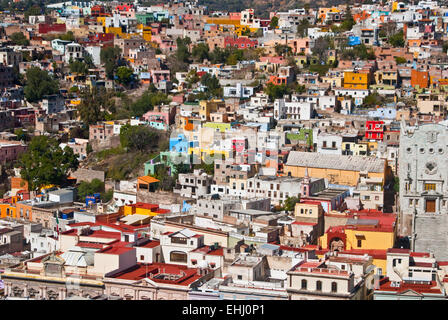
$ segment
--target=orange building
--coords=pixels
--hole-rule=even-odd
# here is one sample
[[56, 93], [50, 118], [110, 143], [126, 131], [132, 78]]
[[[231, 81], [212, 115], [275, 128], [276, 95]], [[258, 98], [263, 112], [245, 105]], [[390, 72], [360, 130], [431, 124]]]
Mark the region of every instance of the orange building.
[[353, 72], [344, 72], [344, 88], [353, 89], [368, 89], [369, 81], [369, 74], [367, 73]]
[[428, 88], [429, 84], [429, 72], [425, 71], [420, 71], [413, 69], [411, 71], [411, 86], [414, 87], [419, 86], [419, 88]]
[[285, 77], [281, 77], [273, 75], [272, 74], [267, 82], [267, 83], [271, 83], [275, 85], [286, 85], [287, 83], [287, 78]]

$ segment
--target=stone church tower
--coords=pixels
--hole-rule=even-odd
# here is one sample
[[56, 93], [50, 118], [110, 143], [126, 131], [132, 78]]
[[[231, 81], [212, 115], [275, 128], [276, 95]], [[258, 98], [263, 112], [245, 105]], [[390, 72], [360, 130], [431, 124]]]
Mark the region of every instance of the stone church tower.
[[418, 251], [434, 251], [436, 259], [448, 259], [448, 253], [448, 131], [448, 126], [440, 124], [418, 124], [409, 128], [402, 120], [400, 135], [399, 164], [400, 219], [399, 234], [411, 236], [411, 249]]

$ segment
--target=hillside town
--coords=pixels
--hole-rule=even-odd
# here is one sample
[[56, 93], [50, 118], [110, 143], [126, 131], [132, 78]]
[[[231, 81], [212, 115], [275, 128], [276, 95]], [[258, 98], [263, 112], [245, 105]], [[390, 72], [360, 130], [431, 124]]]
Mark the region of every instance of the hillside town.
[[313, 3], [297, 4], [296, 8], [260, 13], [249, 7], [240, 11], [210, 10], [206, 0], [71, 1], [67, 2], [4, 0], [0, 6], [0, 300], [447, 300], [448, 296], [448, 117], [448, 6], [440, 1], [366, 1], [316, 7]]

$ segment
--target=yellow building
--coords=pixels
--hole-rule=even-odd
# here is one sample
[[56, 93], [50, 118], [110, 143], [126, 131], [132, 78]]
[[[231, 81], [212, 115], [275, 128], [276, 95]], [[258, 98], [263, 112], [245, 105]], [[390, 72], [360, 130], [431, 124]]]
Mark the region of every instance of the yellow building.
[[362, 142], [361, 140], [361, 142], [354, 144], [353, 155], [363, 156], [369, 154], [368, 150], [369, 150], [368, 146], [368, 142]]
[[365, 173], [369, 177], [375, 177], [385, 179], [385, 169], [387, 165], [387, 161], [373, 157], [350, 156], [331, 154], [324, 155], [317, 153], [309, 152], [291, 151], [284, 167], [284, 173], [293, 177], [304, 177], [306, 168], [308, 170], [309, 176], [315, 178], [324, 178], [328, 179], [329, 183], [353, 186], [357, 186], [359, 178], [361, 173]]
[[[331, 87], [338, 87], [338, 88], [343, 86], [343, 78], [341, 74], [341, 76], [337, 76], [333, 74], [330, 75], [321, 77], [322, 81], [322, 83], [326, 83], [330, 84]], [[343, 99], [343, 97], [339, 97], [342, 99]]]
[[349, 72], [344, 72], [344, 88], [353, 89], [368, 89], [369, 81], [369, 76], [367, 73]]
[[223, 133], [224, 132], [231, 129], [231, 124], [229, 123], [210, 122], [209, 122], [208, 122], [204, 124], [204, 127], [211, 128], [215, 130], [218, 130]]
[[368, 149], [370, 153], [373, 152], [377, 151], [378, 145], [378, 141], [369, 141], [367, 142], [368, 148]]
[[208, 100], [210, 101], [204, 100], [200, 101], [199, 106], [199, 111], [200, 119], [203, 121], [210, 121], [210, 113], [215, 112], [220, 108], [225, 108], [225, 103], [224, 101], [219, 99], [214, 99], [216, 100]]
[[137, 202], [136, 204], [126, 205], [120, 208], [122, 210], [122, 214], [125, 216], [137, 214], [140, 215], [150, 216], [152, 217], [161, 214], [169, 212], [169, 210], [161, 209], [160, 210], [159, 205], [155, 204], [151, 204], [147, 203]]
[[102, 17], [97, 17], [97, 21], [99, 24], [100, 22], [102, 26], [105, 27], [106, 19], [106, 17], [104, 16]]
[[193, 148], [189, 148], [188, 154], [194, 154], [198, 157], [199, 157], [204, 161], [208, 158], [212, 157], [216, 159], [226, 159], [230, 156], [230, 151], [224, 150], [218, 150], [211, 148], [202, 148], [197, 147]]
[[340, 13], [340, 10], [334, 7], [330, 8], [319, 8], [318, 17], [322, 22], [325, 22], [327, 18], [327, 14], [330, 13]]
[[384, 214], [378, 211], [366, 211], [350, 216], [345, 225], [332, 227], [328, 228], [325, 234], [319, 238], [318, 244], [323, 249], [358, 254], [367, 254], [373, 257], [373, 263], [377, 268], [381, 268], [385, 273], [386, 267], [386, 253], [389, 248], [393, 248], [395, 244], [396, 234], [396, 224], [397, 218], [396, 214]]

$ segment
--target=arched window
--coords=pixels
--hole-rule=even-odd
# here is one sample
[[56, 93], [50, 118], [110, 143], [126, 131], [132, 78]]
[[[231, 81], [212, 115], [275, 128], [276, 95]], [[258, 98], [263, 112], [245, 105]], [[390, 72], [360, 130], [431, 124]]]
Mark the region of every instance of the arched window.
[[322, 281], [317, 281], [316, 284], [316, 291], [322, 291]]
[[337, 291], [337, 282], [332, 282], [331, 287], [331, 292], [336, 293]]
[[302, 289], [306, 290], [307, 288], [307, 280], [303, 279], [301, 282], [301, 289]]

